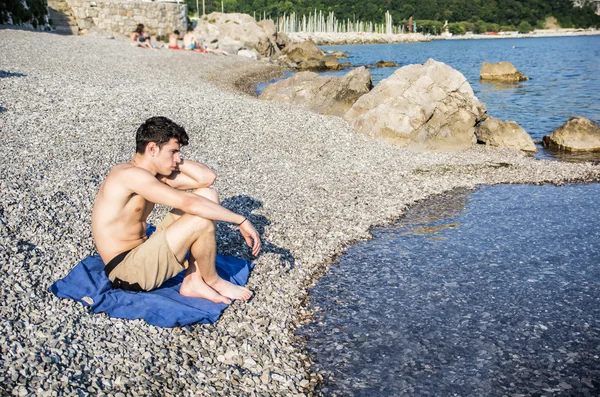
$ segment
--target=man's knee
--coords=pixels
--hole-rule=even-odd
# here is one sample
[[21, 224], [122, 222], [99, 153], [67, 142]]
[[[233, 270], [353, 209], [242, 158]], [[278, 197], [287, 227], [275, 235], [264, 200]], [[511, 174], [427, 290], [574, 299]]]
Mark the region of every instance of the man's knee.
[[199, 188], [194, 191], [195, 194], [199, 195], [217, 203], [220, 203], [218, 194], [216, 190], [212, 188]]
[[196, 216], [194, 216], [194, 231], [200, 234], [214, 234], [216, 229], [214, 221]]

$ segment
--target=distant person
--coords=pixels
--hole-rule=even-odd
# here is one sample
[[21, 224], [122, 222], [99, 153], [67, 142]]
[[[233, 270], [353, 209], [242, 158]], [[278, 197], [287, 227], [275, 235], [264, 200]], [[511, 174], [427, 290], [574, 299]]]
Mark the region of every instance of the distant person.
[[199, 44], [194, 34], [192, 29], [189, 29], [185, 35], [183, 39], [184, 43], [184, 49], [202, 53], [214, 53], [224, 55], [229, 55], [226, 51], [218, 49], [210, 49], [207, 47], [202, 48]]
[[150, 37], [145, 30], [145, 26], [142, 24], [138, 24], [135, 31], [130, 35], [131, 42], [135, 44], [140, 47], [148, 49], [157, 50], [153, 46], [151, 42], [151, 38]]
[[196, 50], [200, 51], [199, 45], [199, 44], [193, 32], [193, 29], [189, 29], [186, 33], [183, 38], [184, 49], [187, 50]]
[[[219, 303], [230, 304], [232, 299], [248, 300], [253, 294], [248, 288], [235, 285], [219, 276], [215, 269], [216, 241], [216, 221], [236, 224], [247, 245], [251, 247], [253, 255], [257, 255], [261, 248], [260, 236], [248, 219], [221, 206], [216, 191], [210, 187], [216, 179], [215, 172], [202, 163], [180, 158], [180, 147], [188, 144], [188, 136], [184, 128], [165, 117], [151, 117], [141, 124], [136, 133], [136, 152], [131, 161], [115, 165], [102, 183], [97, 194], [92, 213], [92, 233], [97, 250], [105, 264], [105, 272], [114, 287], [134, 291], [149, 291], [157, 288], [169, 279], [186, 270], [179, 294], [189, 297], [203, 298]], [[157, 203], [172, 208], [150, 237], [146, 236], [147, 219]]]
[[178, 30], [174, 30], [173, 33], [169, 34], [169, 39], [168, 48], [177, 50], [180, 49], [178, 43], [180, 33]]

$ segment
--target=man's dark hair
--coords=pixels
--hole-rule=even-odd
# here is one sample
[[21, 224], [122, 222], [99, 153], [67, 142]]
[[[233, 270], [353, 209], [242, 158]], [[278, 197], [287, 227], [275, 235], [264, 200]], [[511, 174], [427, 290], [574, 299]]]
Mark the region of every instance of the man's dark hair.
[[185, 129], [166, 117], [159, 116], [147, 119], [138, 129], [136, 133], [136, 152], [141, 154], [145, 153], [146, 147], [148, 143], [153, 142], [157, 144], [159, 149], [173, 138], [177, 139], [180, 145], [184, 146], [188, 144], [189, 138], [185, 130]]
[[180, 34], [179, 30], [174, 30], [174, 32], [172, 33], [179, 35], [180, 35]]

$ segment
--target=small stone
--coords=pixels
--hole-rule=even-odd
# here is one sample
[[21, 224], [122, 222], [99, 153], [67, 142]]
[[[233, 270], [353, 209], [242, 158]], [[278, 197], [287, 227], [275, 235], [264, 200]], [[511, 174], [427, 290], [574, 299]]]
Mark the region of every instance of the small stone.
[[248, 368], [252, 368], [256, 367], [257, 364], [256, 363], [252, 358], [248, 358], [244, 360], [244, 367]]
[[260, 378], [263, 384], [269, 384], [271, 377], [269, 371], [264, 371], [261, 375], [261, 377]]

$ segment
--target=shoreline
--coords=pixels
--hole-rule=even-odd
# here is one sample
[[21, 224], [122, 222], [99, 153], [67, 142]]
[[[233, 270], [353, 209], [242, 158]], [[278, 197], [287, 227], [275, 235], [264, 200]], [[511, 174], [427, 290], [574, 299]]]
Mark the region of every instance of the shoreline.
[[578, 30], [574, 31], [570, 30], [563, 31], [557, 30], [542, 31], [525, 34], [518, 33], [489, 35], [483, 34], [469, 34], [453, 36], [429, 35], [418, 33], [390, 34], [364, 33], [292, 33], [288, 34], [290, 38], [293, 42], [298, 42], [309, 39], [315, 42], [319, 46], [350, 45], [369, 44], [397, 44], [427, 42], [449, 40], [470, 40], [524, 38], [563, 37], [588, 36], [596, 36], [600, 35], [600, 30]]
[[[1, 257], [4, 285], [16, 285], [33, 295], [3, 290], [0, 311], [6, 319], [1, 333], [10, 349], [4, 359], [7, 389], [31, 392], [59, 387], [65, 393], [92, 388], [96, 394], [106, 393], [236, 395], [311, 395], [318, 380], [294, 333], [304, 319], [309, 319], [308, 288], [351, 244], [369, 238], [372, 227], [393, 223], [414, 203], [455, 188], [502, 183], [560, 183], [600, 181], [600, 167], [587, 163], [575, 164], [535, 160], [508, 150], [480, 147], [461, 153], [415, 153], [358, 136], [340, 118], [321, 116], [295, 106], [262, 101], [248, 95], [247, 83], [265, 79], [277, 69], [238, 57], [223, 57], [194, 53], [141, 50], [115, 40], [0, 30], [1, 69], [12, 75], [0, 78], [0, 143], [21, 160], [18, 165], [0, 164], [0, 216], [6, 236], [0, 236], [0, 251], [14, 254]], [[143, 322], [115, 319], [92, 313], [76, 302], [56, 298], [44, 290], [50, 283], [63, 276], [83, 257], [93, 252], [89, 221], [96, 190], [112, 164], [131, 157], [131, 143], [137, 124], [154, 115], [166, 115], [184, 126], [192, 138], [183, 156], [205, 162], [219, 173], [216, 185], [225, 206], [245, 214], [259, 227], [265, 243], [262, 256], [249, 258], [237, 234], [225, 225], [219, 225], [219, 252], [251, 259], [256, 265], [248, 283], [257, 295], [248, 303], [234, 302], [216, 324], [159, 330]], [[30, 374], [21, 383], [18, 372], [24, 365]], [[164, 207], [148, 220], [154, 223], [165, 211]]]

